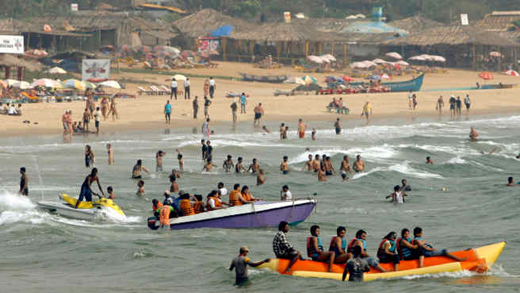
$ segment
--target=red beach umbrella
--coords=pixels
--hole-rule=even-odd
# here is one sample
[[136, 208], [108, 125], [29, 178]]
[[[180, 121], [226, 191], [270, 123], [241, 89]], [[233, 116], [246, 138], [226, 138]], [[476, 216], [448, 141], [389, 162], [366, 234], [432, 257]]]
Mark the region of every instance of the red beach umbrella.
[[483, 79], [486, 80], [490, 80], [494, 78], [493, 74], [489, 72], [483, 72], [478, 75], [478, 76]]

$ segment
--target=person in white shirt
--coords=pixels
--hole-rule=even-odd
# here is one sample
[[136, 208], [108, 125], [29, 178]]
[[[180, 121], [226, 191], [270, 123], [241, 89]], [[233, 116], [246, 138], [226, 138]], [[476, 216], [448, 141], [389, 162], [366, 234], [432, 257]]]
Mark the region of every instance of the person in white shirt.
[[214, 80], [213, 81], [213, 77], [210, 77], [209, 86], [209, 90], [210, 98], [213, 98], [214, 97], [214, 93], [216, 88], [216, 84]]
[[102, 115], [101, 110], [100, 112], [100, 107], [97, 107], [94, 115], [95, 121], [96, 133], [99, 133], [100, 119]]
[[190, 99], [190, 86], [191, 84], [189, 78], [186, 78], [186, 80], [184, 82], [185, 93], [184, 94], [185, 99]]
[[218, 191], [222, 196], [226, 196], [228, 193], [227, 189], [224, 187], [224, 183], [223, 182], [219, 182], [218, 185]]
[[394, 187], [394, 192], [387, 196], [386, 199], [391, 198], [390, 202], [394, 202], [398, 204], [402, 204], [405, 202], [404, 197], [404, 196], [408, 196], [400, 189], [402, 188], [398, 185], [397, 185], [395, 186]]
[[177, 86], [178, 86], [177, 82], [175, 78], [172, 78], [171, 86], [171, 90], [170, 99], [171, 100], [174, 95], [176, 100], [177, 100]]
[[8, 115], [17, 115], [17, 112], [15, 108], [14, 104], [11, 104], [10, 108], [8, 110]]
[[468, 113], [471, 105], [471, 101], [468, 94], [465, 98], [464, 101], [466, 108], [466, 109]]
[[288, 201], [292, 200], [292, 194], [289, 190], [289, 187], [286, 185], [285, 184], [282, 188], [281, 195], [281, 200], [284, 201]]

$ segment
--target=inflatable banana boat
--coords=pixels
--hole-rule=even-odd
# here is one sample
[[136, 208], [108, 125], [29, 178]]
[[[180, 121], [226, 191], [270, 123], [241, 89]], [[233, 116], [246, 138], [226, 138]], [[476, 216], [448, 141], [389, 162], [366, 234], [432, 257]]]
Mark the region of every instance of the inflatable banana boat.
[[62, 194], [58, 197], [65, 202], [50, 202], [44, 201], [38, 202], [38, 207], [42, 209], [58, 215], [70, 218], [82, 220], [89, 220], [91, 221], [109, 216], [107, 215], [116, 215], [119, 217], [126, 217], [121, 208], [110, 199], [105, 198], [101, 198], [97, 201], [93, 202], [81, 202], [76, 210], [75, 206], [77, 199], [65, 194]]
[[[444, 256], [438, 257], [428, 257], [424, 259], [424, 267], [418, 268], [418, 260], [401, 261], [399, 265], [399, 271], [392, 271], [384, 273], [372, 268], [370, 271], [364, 274], [364, 281], [372, 281], [380, 279], [384, 279], [395, 278], [412, 275], [418, 275], [442, 273], [448, 272], [471, 271], [482, 273], [486, 272], [495, 262], [501, 253], [507, 242], [502, 242], [476, 248], [453, 252], [451, 253], [458, 257], [467, 259], [464, 261], [458, 262]], [[328, 264], [326, 263], [307, 260], [302, 261], [298, 260], [293, 266], [290, 275], [302, 277], [335, 279], [341, 281], [345, 265], [333, 265], [333, 272], [328, 272]], [[281, 259], [271, 259], [271, 261], [260, 266], [257, 268], [265, 268], [283, 274], [289, 264], [289, 260]], [[388, 270], [392, 270], [394, 265], [390, 264], [381, 264], [382, 267]], [[347, 274], [346, 280], [349, 279]]]

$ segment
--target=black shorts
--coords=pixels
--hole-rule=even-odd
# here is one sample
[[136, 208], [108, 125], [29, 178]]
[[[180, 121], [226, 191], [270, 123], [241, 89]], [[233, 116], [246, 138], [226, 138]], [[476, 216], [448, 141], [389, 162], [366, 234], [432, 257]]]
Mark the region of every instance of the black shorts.
[[95, 126], [96, 128], [99, 127], [99, 121], [95, 121]]
[[326, 171], [325, 174], [326, 176], [330, 176], [334, 174], [333, 173], [332, 171]]
[[399, 255], [393, 255], [383, 254], [381, 258], [379, 258], [380, 263], [389, 263], [398, 264], [400, 262], [400, 258]]
[[295, 250], [291, 250], [287, 252], [286, 253], [281, 255], [277, 255], [277, 258], [284, 259], [292, 260], [293, 259], [297, 256], [298, 252]]
[[262, 114], [260, 113], [255, 113], [255, 118], [253, 119], [257, 120], [261, 118]]

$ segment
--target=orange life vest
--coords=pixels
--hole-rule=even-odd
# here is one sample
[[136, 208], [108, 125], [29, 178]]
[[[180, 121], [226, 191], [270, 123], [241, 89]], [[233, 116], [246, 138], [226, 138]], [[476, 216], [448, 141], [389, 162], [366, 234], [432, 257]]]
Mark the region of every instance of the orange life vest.
[[158, 209], [162, 208], [163, 204], [162, 203], [158, 201], [157, 204], [158, 205], [153, 205], [153, 210], [155, 213]]
[[194, 204], [193, 209], [195, 213], [196, 214], [204, 212], [204, 207], [202, 202], [198, 201]]
[[168, 205], [163, 205], [160, 209], [160, 222], [162, 225], [169, 226], [170, 224], [169, 217], [170, 219], [170, 214], [172, 207]]
[[182, 211], [184, 216], [194, 215], [195, 213], [191, 205], [191, 203], [189, 199], [184, 199], [180, 201], [180, 208]]
[[242, 196], [245, 201], [252, 201], [252, 199], [250, 193], [246, 193], [244, 194], [243, 192]]
[[230, 206], [233, 206], [242, 205], [242, 203], [239, 198], [240, 192], [235, 190], [234, 190], [230, 193], [229, 198], [230, 203], [229, 201]]
[[214, 200], [214, 204], [216, 208], [221, 207], [222, 207], [222, 204], [220, 200], [216, 197], [209, 197], [207, 200], [207, 202], [206, 207], [208, 211], [213, 210], [213, 209], [210, 204], [209, 202], [211, 198], [212, 199]]

